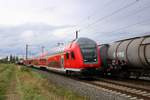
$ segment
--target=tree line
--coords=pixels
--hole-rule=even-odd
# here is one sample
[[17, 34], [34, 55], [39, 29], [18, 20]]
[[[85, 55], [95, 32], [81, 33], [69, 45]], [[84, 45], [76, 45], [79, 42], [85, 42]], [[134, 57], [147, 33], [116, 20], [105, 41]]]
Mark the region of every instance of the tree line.
[[11, 56], [7, 56], [4, 58], [0, 59], [0, 63], [15, 63], [19, 61], [19, 57], [17, 56], [9, 55]]

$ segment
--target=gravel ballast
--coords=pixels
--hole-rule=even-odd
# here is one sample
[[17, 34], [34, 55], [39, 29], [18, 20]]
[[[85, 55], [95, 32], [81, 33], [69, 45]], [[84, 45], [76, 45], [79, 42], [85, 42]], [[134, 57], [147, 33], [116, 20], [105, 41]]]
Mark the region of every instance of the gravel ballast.
[[76, 93], [82, 96], [86, 96], [87, 97], [91, 100], [128, 100], [133, 98], [135, 97], [131, 97], [128, 95], [122, 94], [117, 92], [105, 89], [101, 87], [94, 86], [90, 84], [82, 82], [69, 78], [66, 77], [62, 75], [56, 73], [44, 71], [36, 70], [40, 73], [45, 74], [47, 75], [49, 80], [53, 82], [59, 86], [64, 87], [71, 90]]

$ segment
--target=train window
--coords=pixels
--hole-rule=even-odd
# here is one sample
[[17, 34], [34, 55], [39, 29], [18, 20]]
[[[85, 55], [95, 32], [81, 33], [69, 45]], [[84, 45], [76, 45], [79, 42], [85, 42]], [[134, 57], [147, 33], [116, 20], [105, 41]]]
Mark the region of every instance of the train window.
[[[97, 62], [97, 53], [96, 46], [94, 47], [95, 46], [91, 47], [93, 46], [89, 47], [84, 48], [86, 47], [81, 47], [81, 50], [83, 57], [84, 62], [89, 62], [87, 63], [91, 62], [89, 63], [93, 62]], [[89, 46], [91, 45], [87, 45]]]
[[46, 59], [40, 59], [40, 61], [46, 62]]
[[73, 50], [71, 53], [71, 58], [74, 59], [75, 59], [75, 56]]
[[69, 53], [67, 51], [66, 55], [66, 59], [69, 59]]

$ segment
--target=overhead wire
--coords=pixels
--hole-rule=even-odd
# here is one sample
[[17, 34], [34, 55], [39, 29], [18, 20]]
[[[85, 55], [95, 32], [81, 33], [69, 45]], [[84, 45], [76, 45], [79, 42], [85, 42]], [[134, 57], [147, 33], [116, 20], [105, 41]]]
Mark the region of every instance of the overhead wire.
[[[150, 8], [150, 5], [148, 5], [132, 13], [131, 15], [135, 15], [140, 13], [144, 11], [146, 10], [144, 9]], [[130, 17], [129, 14], [128, 16], [124, 16], [125, 18]], [[105, 33], [104, 31], [103, 33]], [[106, 33], [108, 33], [107, 31]]]
[[[135, 1], [128, 4], [121, 8], [120, 8], [109, 14], [100, 18], [87, 26], [84, 27], [77, 30], [78, 31], [80, 31], [86, 28], [88, 28], [88, 27], [93, 25], [103, 20], [116, 14], [124, 10], [125, 9], [126, 9], [137, 3], [139, 0], [135, 0]], [[79, 21], [83, 23], [84, 22], [87, 20], [89, 20], [89, 18], [94, 17], [92, 16], [96, 14], [91, 14], [90, 17], [89, 15], [85, 21]], [[113, 0], [110, 1], [105, 4], [106, 5], [107, 3], [107, 5], [111, 3], [112, 3]], [[76, 24], [74, 27], [80, 26], [80, 24]], [[69, 30], [71, 30], [70, 28]]]
[[149, 19], [147, 19], [143, 21], [138, 22], [133, 24], [128, 25], [124, 27], [122, 27], [116, 30], [112, 31], [111, 32], [111, 33], [121, 30], [131, 27], [133, 27], [133, 26], [141, 24], [145, 22], [150, 21], [150, 17]]
[[128, 8], [136, 4], [139, 0], [135, 0], [135, 1], [128, 4], [122, 7], [107, 15], [100, 18], [88, 25], [79, 29], [80, 30], [86, 29], [87, 28], [97, 23], [110, 17]]
[[[74, 26], [81, 26], [81, 23], [84, 23], [93, 17], [97, 14], [97, 10], [95, 11], [91, 14], [84, 19], [86, 20], [81, 20], [80, 23], [79, 23]], [[107, 2], [103, 5], [105, 7], [113, 2], [115, 0], [111, 0]]]
[[98, 33], [112, 33], [119, 32], [121, 30], [128, 29], [126, 28], [132, 27], [136, 25], [139, 25], [145, 22], [146, 22], [150, 21], [150, 18], [148, 18], [148, 19], [134, 23], [120, 28], [114, 30], [109, 32], [95, 32]]
[[[95, 12], [93, 13], [86, 18], [84, 19], [86, 20], [81, 20], [80, 23], [75, 24], [75, 25], [66, 31], [66, 33], [69, 31], [73, 31], [70, 33], [74, 34], [76, 31], [80, 31], [75, 27], [77, 27], [81, 26], [81, 22], [83, 24], [84, 23], [90, 19], [91, 19], [91, 17], [95, 16], [96, 13], [97, 15], [97, 11], [93, 11]], [[105, 8], [105, 6], [110, 4], [115, 0], [110, 0], [103, 5]], [[73, 29], [71, 28], [75, 28], [75, 30]]]

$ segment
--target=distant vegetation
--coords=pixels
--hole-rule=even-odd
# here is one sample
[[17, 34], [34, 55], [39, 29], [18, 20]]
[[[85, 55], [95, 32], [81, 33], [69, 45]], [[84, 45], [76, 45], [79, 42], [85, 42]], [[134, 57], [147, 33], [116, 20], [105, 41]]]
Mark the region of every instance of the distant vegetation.
[[58, 86], [54, 84], [56, 83], [51, 82], [48, 80], [46, 75], [40, 74], [24, 66], [22, 66], [11, 64], [0, 64], [0, 100], [83, 100], [87, 99], [86, 97], [82, 97], [72, 92], [73, 91]]
[[19, 61], [19, 60], [18, 56], [14, 56], [10, 55], [11, 56], [7, 56], [4, 58], [0, 59], [0, 63], [15, 63]]

